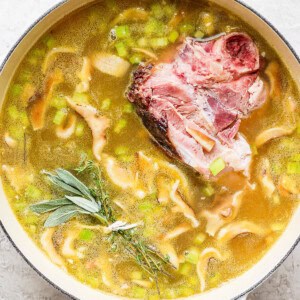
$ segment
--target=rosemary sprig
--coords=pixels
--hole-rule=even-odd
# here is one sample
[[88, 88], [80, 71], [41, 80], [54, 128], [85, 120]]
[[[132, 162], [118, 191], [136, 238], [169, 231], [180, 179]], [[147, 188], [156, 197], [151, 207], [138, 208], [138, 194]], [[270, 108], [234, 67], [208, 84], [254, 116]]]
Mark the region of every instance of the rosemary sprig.
[[165, 266], [170, 265], [169, 258], [165, 257], [152, 246], [145, 243], [136, 233], [134, 229], [139, 224], [129, 224], [125, 222], [116, 220], [114, 213], [111, 207], [108, 194], [104, 188], [104, 184], [99, 167], [92, 161], [84, 160], [80, 167], [76, 168], [77, 174], [86, 173], [91, 177], [92, 181], [91, 187], [87, 187], [84, 183], [67, 170], [61, 169], [57, 169], [54, 173], [44, 172], [53, 184], [68, 193], [59, 199], [44, 201], [30, 206], [31, 210], [39, 214], [50, 213], [44, 225], [46, 227], [55, 227], [68, 221], [77, 215], [84, 214], [94, 217], [100, 224], [106, 226], [110, 235], [109, 239], [113, 247], [117, 237], [123, 245], [127, 253], [134, 258], [137, 263], [157, 281], [157, 275], [160, 273], [168, 276]]

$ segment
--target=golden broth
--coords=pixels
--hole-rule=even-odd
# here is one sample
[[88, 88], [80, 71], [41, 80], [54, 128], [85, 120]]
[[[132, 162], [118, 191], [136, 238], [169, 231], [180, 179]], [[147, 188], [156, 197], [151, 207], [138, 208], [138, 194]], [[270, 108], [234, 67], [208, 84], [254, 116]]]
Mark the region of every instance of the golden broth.
[[[263, 72], [270, 62], [277, 62], [280, 72], [280, 94], [271, 97], [264, 106], [242, 122], [241, 131], [252, 146], [258, 133], [270, 127], [283, 126], [295, 126], [299, 113], [299, 97], [290, 76], [277, 55], [260, 36], [235, 16], [205, 1], [194, 3], [183, 1], [165, 4], [161, 7], [154, 1], [134, 1], [105, 1], [79, 11], [67, 17], [53, 28], [29, 51], [15, 75], [2, 110], [1, 121], [1, 158], [4, 187], [15, 214], [31, 238], [41, 247], [41, 237], [45, 230], [43, 226], [46, 216], [30, 212], [29, 205], [45, 199], [54, 199], [57, 193], [42, 174], [42, 170], [52, 171], [56, 168], [74, 169], [79, 163], [82, 152], [93, 160], [91, 132], [83, 119], [77, 114], [75, 133], [68, 139], [59, 139], [55, 133], [58, 111], [73, 113], [64, 100], [65, 96], [74, 97], [75, 86], [79, 81], [77, 74], [81, 70], [82, 58], [100, 51], [118, 54], [115, 47], [116, 41], [109, 40], [110, 22], [125, 9], [138, 6], [143, 7], [159, 22], [145, 26], [146, 21], [128, 23], [132, 34], [122, 40], [128, 49], [125, 59], [135, 63], [135, 59], [148, 60], [144, 55], [136, 56], [130, 49], [135, 46], [141, 47], [150, 39], [168, 36], [168, 44], [162, 49], [156, 49], [154, 39], [151, 51], [161, 59], [165, 59], [174, 48], [170, 32], [159, 32], [161, 26], [168, 23], [176, 11], [184, 11], [184, 17], [173, 30], [179, 35], [192, 34], [209, 36], [219, 32], [244, 31], [253, 36], [264, 58], [264, 67], [260, 74], [269, 86], [269, 77]], [[96, 224], [92, 218], [81, 216], [56, 228], [53, 234], [54, 249], [63, 262], [63, 267], [81, 281], [96, 288], [128, 297], [153, 299], [182, 297], [201, 292], [201, 287], [196, 270], [197, 257], [207, 247], [214, 247], [224, 256], [223, 260], [211, 260], [205, 276], [206, 289], [215, 287], [247, 270], [263, 256], [285, 228], [298, 202], [298, 195], [277, 189], [281, 179], [286, 173], [292, 184], [299, 184], [299, 173], [286, 168], [292, 162], [299, 163], [300, 144], [299, 128], [289, 135], [272, 141], [258, 149], [254, 147], [250, 181], [253, 188], [245, 189], [241, 205], [234, 222], [249, 221], [266, 230], [264, 235], [242, 234], [224, 243], [206, 233], [206, 222], [201, 212], [214, 206], [213, 198], [225, 199], [245, 186], [246, 180], [238, 174], [227, 174], [214, 183], [207, 183], [190, 169], [178, 162], [169, 158], [151, 141], [150, 136], [124, 95], [130, 79], [130, 71], [120, 79], [94, 70], [89, 90], [85, 95], [90, 103], [111, 120], [107, 135], [107, 142], [103, 152], [118, 161], [122, 167], [135, 168], [137, 164], [136, 152], [141, 151], [154, 162], [161, 166], [158, 171], [147, 170], [154, 173], [152, 181], [159, 175], [166, 180], [166, 185], [178, 179], [178, 175], [168, 169], [166, 162], [170, 162], [179, 168], [188, 181], [188, 188], [179, 190], [186, 201], [191, 206], [200, 222], [200, 226], [189, 230], [170, 242], [178, 256], [180, 264], [179, 270], [170, 270], [172, 277], [158, 276], [159, 295], [153, 281], [121, 247], [114, 249], [107, 237], [101, 230], [87, 227]], [[112, 181], [102, 161], [99, 166], [104, 170], [105, 184], [119, 218], [133, 223], [143, 221], [143, 227], [138, 230], [145, 239], [159, 248], [165, 244], [161, 238], [181, 223], [189, 224], [189, 220], [175, 210], [172, 201], [162, 205], [158, 203], [155, 182], [150, 182], [154, 191], [141, 199], [133, 191], [117, 187]], [[65, 80], [55, 88], [46, 117], [46, 126], [41, 130], [33, 131], [29, 118], [28, 96], [32, 96], [32, 90], [41, 91], [45, 77], [41, 71], [46, 54], [54, 47], [70, 47], [76, 49], [76, 54], [59, 54], [47, 72], [61, 69]], [[271, 197], [267, 197], [259, 175], [265, 158], [269, 160], [271, 178], [277, 188]], [[64, 250], [67, 237], [72, 239], [71, 253]], [[287, 106], [292, 100], [296, 107], [290, 110]], [[187, 253], [197, 253], [190, 258]], [[131, 65], [131, 71], [137, 66]], [[142, 181], [147, 181], [147, 175]]]

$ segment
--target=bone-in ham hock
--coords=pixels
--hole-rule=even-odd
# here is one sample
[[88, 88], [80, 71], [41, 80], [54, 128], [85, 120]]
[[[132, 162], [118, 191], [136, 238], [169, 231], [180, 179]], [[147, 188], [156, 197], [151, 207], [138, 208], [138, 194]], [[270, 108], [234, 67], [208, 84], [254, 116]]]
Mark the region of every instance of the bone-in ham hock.
[[128, 99], [136, 105], [138, 114], [149, 131], [163, 149], [171, 155], [178, 158], [208, 178], [215, 175], [210, 166], [217, 160], [221, 160], [224, 166], [218, 171], [234, 170], [248, 175], [251, 158], [250, 146], [242, 135], [238, 132], [241, 120], [247, 117], [264, 103], [266, 96], [264, 84], [259, 76], [260, 60], [258, 48], [249, 36], [243, 33], [231, 33], [209, 41], [203, 41], [192, 38], [186, 38], [172, 61], [168, 63], [151, 64], [140, 66], [134, 73], [132, 83], [127, 93]]

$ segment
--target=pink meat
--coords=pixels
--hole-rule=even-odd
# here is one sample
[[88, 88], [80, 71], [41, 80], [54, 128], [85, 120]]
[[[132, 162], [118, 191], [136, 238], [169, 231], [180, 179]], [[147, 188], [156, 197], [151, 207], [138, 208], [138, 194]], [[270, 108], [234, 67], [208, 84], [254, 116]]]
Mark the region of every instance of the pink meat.
[[[204, 43], [188, 37], [180, 47], [177, 54], [171, 63], [161, 63], [157, 65], [140, 66], [134, 74], [133, 82], [128, 91], [128, 99], [136, 104], [138, 113], [141, 117], [145, 125], [156, 140], [168, 153], [176, 156], [199, 172], [207, 177], [212, 177], [209, 168], [210, 164], [217, 158], [222, 157], [227, 166], [226, 170], [242, 171], [247, 176], [252, 155], [247, 141], [238, 132], [241, 119], [249, 116], [252, 111], [260, 107], [266, 99], [266, 93], [264, 85], [258, 74], [260, 66], [259, 51], [255, 44], [249, 36], [243, 33], [232, 33]], [[192, 136], [187, 131], [187, 127], [203, 133], [215, 143], [212, 150], [208, 151]]]

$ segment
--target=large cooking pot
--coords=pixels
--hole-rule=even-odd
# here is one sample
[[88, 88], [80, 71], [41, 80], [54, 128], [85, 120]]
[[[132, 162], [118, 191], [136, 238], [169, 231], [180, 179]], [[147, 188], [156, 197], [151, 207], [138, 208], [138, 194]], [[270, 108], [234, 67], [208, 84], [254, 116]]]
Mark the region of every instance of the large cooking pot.
[[[27, 235], [17, 220], [8, 202], [1, 185], [0, 190], [0, 219], [4, 230], [9, 238], [16, 248], [28, 263], [44, 278], [54, 286], [75, 299], [90, 300], [111, 300], [121, 298], [91, 288], [81, 283], [52, 263], [48, 258], [34, 243]], [[284, 233], [268, 252], [257, 264], [244, 274], [224, 284], [219, 287], [199, 295], [194, 295], [187, 299], [210, 300], [221, 300], [238, 299], [242, 298], [261, 283], [276, 270], [276, 269], [287, 257], [295, 247], [300, 239], [299, 225], [300, 219], [300, 206], [294, 214]], [[2, 105], [5, 95], [16, 69], [31, 46], [53, 25], [66, 15], [79, 8], [89, 3], [93, 2], [93, 0], [69, 0], [67, 1], [62, 1], [44, 15], [28, 29], [9, 53], [0, 69], [0, 105]], [[221, 6], [239, 16], [258, 31], [276, 50], [279, 54], [294, 78], [299, 89], [300, 89], [300, 68], [299, 59], [290, 46], [270, 24], [265, 19], [242, 3], [232, 0], [211, 0]]]

